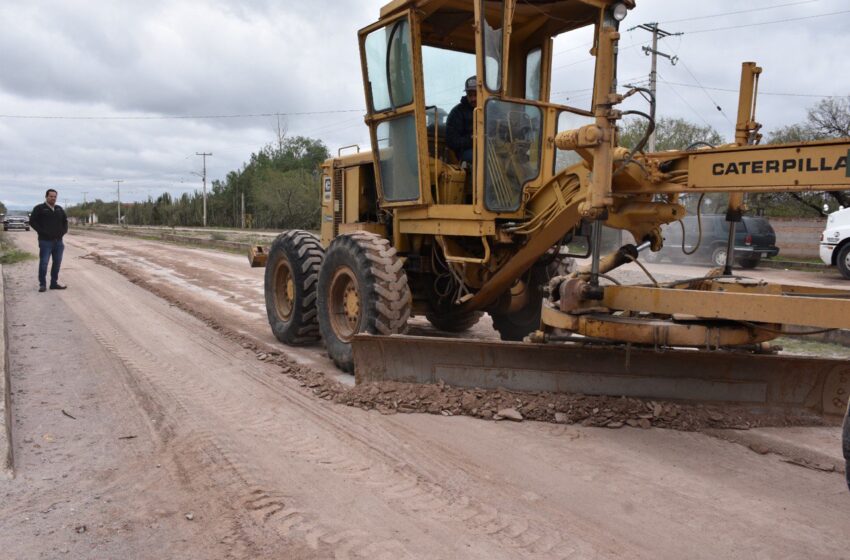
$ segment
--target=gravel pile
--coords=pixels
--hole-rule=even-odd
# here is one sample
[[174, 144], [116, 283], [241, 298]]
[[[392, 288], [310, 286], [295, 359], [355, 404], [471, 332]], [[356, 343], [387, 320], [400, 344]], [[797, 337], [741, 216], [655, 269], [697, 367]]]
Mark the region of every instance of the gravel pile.
[[364, 384], [348, 390], [335, 397], [338, 402], [366, 409], [375, 409], [386, 414], [415, 412], [447, 415], [467, 415], [489, 420], [530, 420], [597, 427], [618, 428], [626, 426], [641, 428], [659, 427], [689, 431], [711, 428], [747, 429], [753, 427], [821, 424], [821, 419], [813, 416], [789, 416], [783, 413], [755, 414], [744, 408], [686, 404], [633, 398], [540, 392], [528, 393], [504, 390], [466, 389], [448, 386], [442, 383], [435, 385], [419, 385], [394, 382]]

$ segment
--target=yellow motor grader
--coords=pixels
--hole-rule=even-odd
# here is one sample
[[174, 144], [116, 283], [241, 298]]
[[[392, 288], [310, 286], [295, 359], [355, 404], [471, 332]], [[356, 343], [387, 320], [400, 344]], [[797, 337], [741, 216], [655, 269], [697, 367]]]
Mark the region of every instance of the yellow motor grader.
[[[335, 364], [362, 379], [444, 380], [454, 383], [679, 398], [699, 398], [813, 408], [841, 414], [850, 386], [850, 368], [843, 362], [759, 356], [766, 343], [790, 328], [850, 328], [850, 300], [844, 291], [767, 284], [733, 274], [735, 224], [742, 219], [745, 193], [850, 189], [850, 139], [762, 146], [755, 114], [759, 66], [743, 63], [734, 143], [650, 154], [643, 149], [655, 124], [652, 112], [623, 109], [625, 99], [651, 95], [647, 90], [617, 83], [619, 24], [635, 6], [635, 0], [395, 0], [381, 8], [379, 20], [358, 33], [372, 151], [338, 156], [322, 164], [322, 237], [303, 231], [285, 231], [266, 253], [253, 252], [252, 264], [265, 267], [265, 295], [269, 321], [277, 338], [290, 346], [322, 340]], [[664, 284], [619, 285], [610, 281], [610, 271], [662, 246], [661, 225], [679, 221], [688, 213], [680, 197], [728, 193], [729, 243], [726, 266], [699, 278]], [[553, 38], [584, 28], [594, 29], [590, 52], [595, 61], [591, 103], [585, 108], [551, 102]], [[469, 76], [476, 76], [472, 162], [463, 161], [447, 146], [446, 117]], [[470, 328], [485, 311], [498, 332], [504, 342], [404, 336], [410, 315], [423, 315], [440, 331], [459, 332]], [[627, 114], [646, 118], [646, 137], [630, 150], [618, 144], [618, 122]], [[603, 256], [602, 226], [628, 232], [635, 241]], [[552, 274], [558, 260], [575, 253], [590, 257], [590, 265], [567, 274]]]

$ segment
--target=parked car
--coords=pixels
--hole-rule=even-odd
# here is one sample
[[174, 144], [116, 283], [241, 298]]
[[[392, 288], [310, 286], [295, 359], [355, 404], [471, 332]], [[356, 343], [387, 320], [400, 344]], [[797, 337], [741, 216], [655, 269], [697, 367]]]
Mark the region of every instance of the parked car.
[[30, 231], [30, 226], [27, 217], [23, 216], [8, 216], [4, 219], [3, 226], [4, 231], [17, 230], [21, 230]]
[[[708, 263], [715, 266], [725, 266], [729, 231], [729, 225], [723, 214], [709, 214], [701, 216], [702, 234], [696, 214], [684, 217], [681, 225], [677, 222], [662, 226], [662, 233], [665, 240], [662, 250], [656, 253], [645, 253], [645, 259], [651, 262], [666, 258], [673, 260], [695, 260]], [[757, 216], [744, 216], [741, 222], [737, 224], [735, 232], [735, 263], [742, 268], [751, 269], [757, 266], [762, 258], [779, 255], [779, 249], [776, 245], [776, 234], [766, 217]], [[699, 241], [699, 247], [693, 256], [685, 255], [682, 250], [682, 224], [685, 231], [684, 251], [692, 252]]]
[[845, 278], [850, 279], [850, 208], [845, 208], [832, 213], [828, 216], [826, 228], [821, 235], [819, 254], [823, 262], [832, 266], [836, 266]]

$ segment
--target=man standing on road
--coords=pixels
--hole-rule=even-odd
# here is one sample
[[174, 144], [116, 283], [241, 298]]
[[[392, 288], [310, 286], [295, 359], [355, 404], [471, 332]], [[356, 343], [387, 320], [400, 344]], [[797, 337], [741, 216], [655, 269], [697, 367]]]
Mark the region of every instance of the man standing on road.
[[65, 289], [67, 286], [58, 284], [58, 277], [64, 250], [63, 237], [68, 232], [68, 219], [62, 207], [56, 204], [58, 193], [53, 189], [47, 189], [45, 196], [45, 202], [34, 207], [30, 217], [30, 225], [38, 233], [39, 253], [39, 269], [38, 273], [39, 287], [39, 292], [46, 292], [46, 276], [49, 258], [52, 258], [51, 277], [50, 289]]
[[473, 139], [474, 123], [473, 112], [477, 102], [477, 77], [473, 76], [466, 80], [465, 87], [465, 95], [449, 114], [446, 124], [446, 143], [454, 152], [460, 162], [466, 162], [471, 166], [473, 159]]

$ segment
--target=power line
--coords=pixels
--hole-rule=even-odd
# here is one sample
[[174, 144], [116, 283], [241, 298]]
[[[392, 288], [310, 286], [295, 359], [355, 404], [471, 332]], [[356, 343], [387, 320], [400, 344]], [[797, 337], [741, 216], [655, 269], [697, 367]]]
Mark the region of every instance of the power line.
[[[843, 95], [808, 94], [801, 93], [783, 92], [768, 92], [759, 90], [758, 95], [798, 97], [821, 98], [837, 98], [846, 97]], [[701, 86], [696, 84], [692, 84], [662, 80], [665, 84], [693, 88], [700, 88], [713, 91], [735, 93], [735, 94], [739, 93], [738, 89]]]
[[[590, 57], [555, 67], [551, 70], [558, 70], [564, 68], [573, 66], [584, 63], [595, 61], [595, 57], [591, 56]], [[632, 45], [618, 48], [619, 53], [649, 44], [653, 41], [649, 40], [641, 43], [637, 43]]]
[[[812, 19], [817, 18], [848, 13], [850, 13], [850, 10], [841, 10], [841, 11], [791, 18], [731, 26], [714, 28], [692, 30], [684, 33], [691, 34], [706, 33], [711, 32], [752, 27]], [[573, 62], [553, 68], [553, 71], [564, 68], [573, 66], [594, 60], [591, 56], [590, 58]], [[636, 44], [626, 47], [619, 48], [620, 52], [648, 44], [652, 41]], [[579, 46], [559, 52], [567, 52], [581, 47]], [[810, 1], [818, 1], [816, 0], [807, 0]]]
[[682, 65], [702, 90], [712, 103], [717, 110], [726, 118], [727, 122], [734, 127], [734, 124], [718, 103], [714, 100], [708, 92], [702, 85], [696, 77], [691, 71], [687, 65], [683, 60]]
[[[722, 13], [710, 15], [692, 17], [673, 20], [667, 20], [659, 22], [659, 24], [666, 24], [714, 18], [730, 15], [736, 15], [745, 13], [770, 10], [785, 7], [818, 2], [821, 0], [802, 0], [798, 1], [757, 8]], [[584, 48], [592, 47], [593, 43], [592, 41], [555, 52], [554, 55], [562, 54]], [[813, 17], [820, 17], [818, 16], [810, 16]], [[627, 30], [632, 32], [632, 29]]]
[[668, 20], [661, 22], [665, 24], [714, 18], [730, 15], [736, 15], [746, 13], [775, 9], [790, 6], [818, 2], [821, 0], [804, 0], [800, 1], [790, 2], [783, 4], [779, 4], [757, 8], [721, 13], [710, 15], [692, 17], [673, 20]]
[[181, 120], [224, 119], [270, 117], [285, 116], [301, 116], [357, 112], [364, 113], [365, 109], [349, 109], [345, 110], [333, 110], [306, 112], [285, 112], [223, 115], [162, 115], [140, 116], [80, 116], [58, 115], [22, 115], [0, 114], [0, 118], [15, 119], [67, 120]]
[[743, 28], [782, 23], [804, 20], [836, 15], [850, 13], [850, 10], [842, 10], [839, 11], [821, 14], [776, 20], [731, 26], [705, 29], [689, 31], [685, 32], [689, 34], [694, 34]]
[[[670, 88], [679, 99], [699, 117], [708, 127], [713, 128], [709, 122], [703, 117], [701, 113], [696, 110], [675, 88], [672, 87]], [[662, 82], [667, 83], [661, 78], [660, 78]]]

